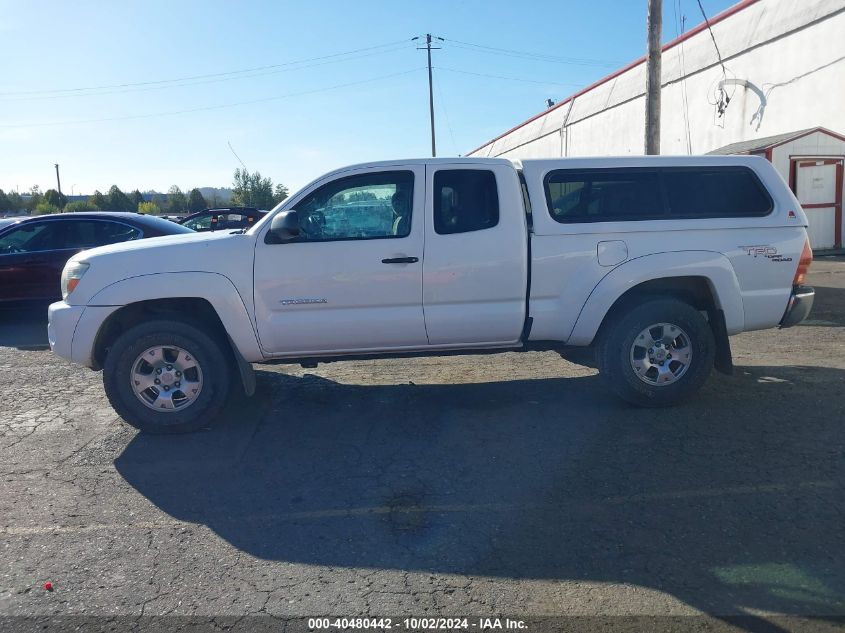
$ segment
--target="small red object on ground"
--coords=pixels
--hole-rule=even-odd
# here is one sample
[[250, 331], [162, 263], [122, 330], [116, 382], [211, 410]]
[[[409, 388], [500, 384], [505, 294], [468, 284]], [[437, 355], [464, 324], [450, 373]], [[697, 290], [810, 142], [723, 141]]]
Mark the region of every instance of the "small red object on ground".
[[54, 587], [53, 588], [53, 583], [49, 581], [48, 581], [44, 583], [43, 588], [47, 591], [53, 591]]

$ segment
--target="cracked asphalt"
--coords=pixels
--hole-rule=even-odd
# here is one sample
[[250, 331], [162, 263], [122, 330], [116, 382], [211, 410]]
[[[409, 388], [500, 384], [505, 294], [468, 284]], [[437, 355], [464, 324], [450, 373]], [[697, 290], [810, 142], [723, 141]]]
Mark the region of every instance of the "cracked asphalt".
[[0, 317], [0, 525], [0, 615], [423, 615], [609, 616], [624, 615], [802, 615], [827, 624], [845, 615], [845, 259], [819, 258], [808, 281], [817, 288], [817, 305], [808, 323], [790, 330], [754, 332], [734, 337], [735, 376], [714, 375], [697, 398], [678, 408], [639, 411], [606, 393], [593, 370], [549, 353], [344, 362], [305, 369], [292, 365], [258, 366], [258, 395], [230, 403], [218, 427], [186, 437], [146, 437], [121, 422], [107, 404], [98, 373], [71, 365], [46, 352], [43, 310], [5, 310]]

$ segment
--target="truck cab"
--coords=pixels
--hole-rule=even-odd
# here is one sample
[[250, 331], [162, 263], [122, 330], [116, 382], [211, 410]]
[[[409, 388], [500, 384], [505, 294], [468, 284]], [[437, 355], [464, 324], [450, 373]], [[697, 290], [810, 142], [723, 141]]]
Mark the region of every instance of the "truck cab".
[[[444, 159], [356, 167], [330, 174], [293, 198], [274, 219], [256, 228], [254, 294], [255, 322], [262, 349], [270, 357], [481, 347], [518, 347], [526, 318], [528, 271], [528, 244], [527, 221], [518, 174], [507, 160], [452, 161]], [[300, 229], [294, 234], [277, 241], [272, 227], [293, 214]]]

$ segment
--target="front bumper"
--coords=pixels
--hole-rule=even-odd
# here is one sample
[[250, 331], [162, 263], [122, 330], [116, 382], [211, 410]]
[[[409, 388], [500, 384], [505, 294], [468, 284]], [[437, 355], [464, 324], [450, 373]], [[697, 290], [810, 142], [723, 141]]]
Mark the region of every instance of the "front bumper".
[[815, 293], [813, 287], [799, 286], [793, 288], [786, 310], [780, 324], [781, 328], [791, 327], [798, 324], [807, 318], [813, 306]]
[[74, 306], [61, 301], [50, 305], [48, 312], [48, 338], [51, 349], [54, 353], [75, 363], [94, 369], [100, 369], [94, 357], [94, 349], [97, 336], [106, 319], [121, 306]]
[[50, 305], [48, 309], [48, 339], [51, 350], [59, 356], [68, 360], [72, 360], [72, 345], [74, 333], [85, 308], [84, 306], [72, 306], [63, 301], [59, 301]]

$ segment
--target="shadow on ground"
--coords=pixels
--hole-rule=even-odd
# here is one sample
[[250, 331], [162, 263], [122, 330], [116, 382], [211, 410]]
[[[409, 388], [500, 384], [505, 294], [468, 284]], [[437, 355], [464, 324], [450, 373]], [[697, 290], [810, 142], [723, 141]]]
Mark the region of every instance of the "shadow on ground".
[[845, 551], [843, 497], [843, 371], [810, 367], [740, 367], [734, 378], [714, 377], [694, 403], [673, 409], [643, 410], [630, 408], [609, 396], [596, 377], [454, 385], [351, 386], [314, 376], [298, 378], [270, 371], [259, 372], [259, 397], [233, 405], [217, 429], [183, 437], [136, 436], [115, 462], [119, 472], [134, 488], [173, 517], [207, 525], [236, 548], [259, 558], [332, 566], [385, 568], [530, 579], [588, 580], [639, 585], [665, 592], [714, 616], [742, 613], [750, 609], [825, 617], [845, 614]]
[[11, 306], [0, 307], [0, 347], [13, 347], [25, 350], [32, 350], [47, 349], [49, 345], [47, 335], [47, 315], [48, 303], [34, 303], [23, 305], [18, 304]]
[[[135, 436], [115, 463], [127, 483], [176, 519], [205, 524], [239, 550], [260, 558], [333, 566], [382, 568], [529, 579], [602, 581], [658, 589], [712, 615], [728, 615], [757, 610], [830, 617], [845, 614], [845, 454], [843, 436], [845, 372], [828, 367], [739, 367], [733, 378], [714, 375], [700, 396], [686, 406], [663, 410], [634, 410], [611, 398], [595, 377], [453, 385], [353, 386], [314, 376], [298, 378], [273, 371], [259, 371], [259, 396], [232, 404], [215, 430], [182, 437]], [[46, 306], [0, 311], [0, 345], [36, 350], [46, 346]], [[843, 288], [819, 287], [812, 318], [842, 326]], [[752, 628], [767, 630], [761, 620]]]

